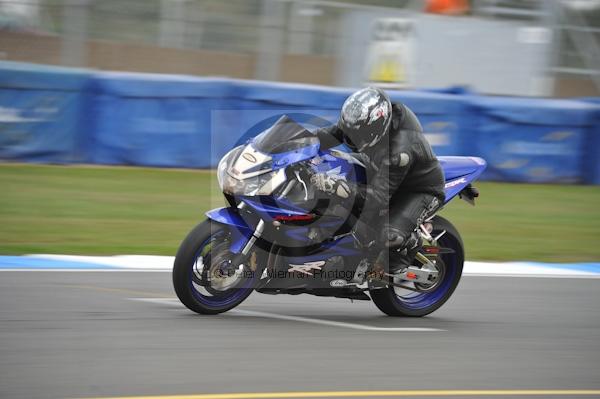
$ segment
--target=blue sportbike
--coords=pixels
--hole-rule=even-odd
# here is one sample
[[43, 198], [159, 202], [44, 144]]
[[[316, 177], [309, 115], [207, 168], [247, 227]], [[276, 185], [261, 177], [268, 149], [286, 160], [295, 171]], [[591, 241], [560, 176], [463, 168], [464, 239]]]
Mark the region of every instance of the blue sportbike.
[[[217, 314], [230, 310], [241, 303], [254, 291], [266, 294], [307, 294], [356, 300], [372, 300], [379, 309], [390, 316], [424, 316], [436, 310], [446, 302], [455, 290], [461, 277], [464, 259], [463, 243], [457, 230], [448, 220], [436, 215], [430, 217], [414, 231], [422, 237], [423, 244], [411, 265], [392, 275], [377, 269], [377, 262], [366, 262], [368, 249], [361, 246], [354, 234], [355, 223], [360, 218], [361, 204], [352, 198], [327, 198], [311, 187], [310, 176], [315, 173], [331, 173], [358, 184], [366, 184], [365, 169], [360, 157], [343, 144], [327, 150], [321, 149], [317, 136], [287, 116], [283, 116], [271, 127], [245, 144], [235, 148], [224, 156], [217, 167], [218, 182], [229, 206], [209, 211], [206, 220], [195, 227], [182, 242], [175, 259], [173, 273], [174, 288], [181, 302], [192, 311], [203, 314]], [[474, 157], [439, 157], [446, 179], [446, 204], [457, 196], [472, 204], [479, 193], [471, 184], [486, 168], [485, 160]]]

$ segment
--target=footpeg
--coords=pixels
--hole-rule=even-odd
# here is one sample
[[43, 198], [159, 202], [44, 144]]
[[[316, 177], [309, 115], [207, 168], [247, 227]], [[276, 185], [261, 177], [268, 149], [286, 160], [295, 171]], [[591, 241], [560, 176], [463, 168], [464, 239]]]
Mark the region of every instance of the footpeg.
[[367, 271], [369, 267], [369, 263], [367, 259], [362, 259], [356, 269], [354, 276], [352, 281], [357, 284], [359, 285], [363, 283], [364, 283], [365, 279], [366, 279]]

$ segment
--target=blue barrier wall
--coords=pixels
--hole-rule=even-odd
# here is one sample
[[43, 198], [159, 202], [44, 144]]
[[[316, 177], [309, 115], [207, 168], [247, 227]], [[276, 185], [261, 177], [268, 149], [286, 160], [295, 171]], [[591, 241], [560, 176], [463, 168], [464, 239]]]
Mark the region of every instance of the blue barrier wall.
[[473, 129], [468, 129], [464, 150], [487, 160], [488, 166], [485, 177], [492, 180], [545, 183], [575, 183], [582, 182], [584, 177], [584, 155], [590, 135], [595, 134], [593, 119], [596, 106], [576, 101], [535, 99], [527, 98], [489, 98], [476, 96], [471, 98], [472, 114], [477, 119]]
[[597, 106], [593, 113], [592, 123], [594, 127], [588, 135], [585, 145], [585, 149], [582, 154], [583, 158], [583, 167], [582, 176], [585, 183], [592, 184], [600, 184], [600, 98], [585, 98], [584, 101], [588, 103]]
[[431, 92], [423, 92], [404, 91], [400, 92], [390, 92], [392, 101], [398, 101], [407, 105], [418, 117], [423, 127], [426, 136], [437, 155], [471, 155], [464, 151], [464, 127], [469, 125], [469, 106], [464, 96], [446, 94]]
[[87, 138], [85, 147], [89, 162], [103, 164], [128, 164], [148, 166], [206, 168], [216, 165], [211, 156], [211, 111], [228, 105], [233, 87], [231, 82], [221, 79], [200, 79], [189, 77], [173, 77], [116, 73], [102, 73], [94, 76], [90, 89], [91, 97], [87, 114], [91, 127], [91, 135]]
[[81, 125], [80, 116], [84, 114], [84, 94], [91, 75], [89, 72], [69, 69], [42, 67], [28, 64], [2, 62], [0, 66], [0, 159], [33, 162], [67, 163], [83, 161], [85, 157], [81, 148], [81, 141], [85, 135], [85, 127]]
[[[311, 129], [335, 122], [341, 105], [352, 90], [315, 86], [164, 75], [121, 73], [101, 73], [0, 62], [0, 159], [39, 162], [118, 164], [151, 166], [204, 168], [215, 167], [220, 157], [237, 143], [243, 142], [264, 130], [282, 114], [288, 114]], [[486, 159], [490, 166], [483, 178], [496, 180], [534, 182], [600, 183], [600, 103], [599, 99], [565, 100], [534, 99], [478, 96], [463, 90], [439, 90], [435, 91], [391, 91], [392, 100], [406, 103], [418, 116], [437, 155], [478, 155]]]

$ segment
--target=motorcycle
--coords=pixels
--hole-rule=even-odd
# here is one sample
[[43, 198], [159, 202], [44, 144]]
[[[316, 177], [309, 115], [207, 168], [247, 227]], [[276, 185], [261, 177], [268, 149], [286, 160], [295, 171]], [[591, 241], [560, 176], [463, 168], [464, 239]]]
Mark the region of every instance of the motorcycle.
[[[354, 227], [360, 215], [360, 205], [351, 198], [338, 201], [321, 197], [309, 184], [309, 177], [316, 172], [334, 174], [358, 184], [366, 184], [365, 166], [360, 157], [343, 144], [322, 151], [317, 136], [287, 116], [283, 116], [271, 127], [248, 142], [233, 149], [222, 158], [217, 168], [218, 182], [229, 206], [207, 211], [207, 219], [195, 227], [182, 242], [175, 258], [172, 277], [176, 295], [187, 308], [201, 314], [219, 314], [238, 306], [254, 291], [265, 294], [308, 294], [357, 300], [372, 300], [381, 311], [390, 316], [420, 317], [435, 311], [451, 297], [461, 278], [464, 259], [463, 243], [459, 232], [449, 221], [438, 215], [428, 215], [413, 233], [420, 236], [422, 244], [411, 265], [393, 275], [388, 274], [374, 262], [366, 262], [368, 247], [362, 245], [356, 237]], [[479, 193], [471, 184], [486, 168], [484, 159], [473, 157], [439, 157], [445, 176], [445, 204], [457, 196], [472, 204]]]

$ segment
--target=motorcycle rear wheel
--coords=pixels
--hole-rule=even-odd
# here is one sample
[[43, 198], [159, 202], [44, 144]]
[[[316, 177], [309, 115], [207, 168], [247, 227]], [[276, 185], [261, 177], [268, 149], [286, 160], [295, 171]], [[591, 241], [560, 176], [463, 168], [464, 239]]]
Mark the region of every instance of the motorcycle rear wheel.
[[421, 292], [414, 292], [391, 286], [370, 290], [371, 299], [382, 312], [390, 316], [401, 317], [420, 317], [430, 314], [442, 306], [450, 297], [458, 285], [462, 274], [464, 259], [464, 252], [462, 240], [456, 228], [447, 220], [437, 215], [432, 221], [433, 225], [432, 235], [436, 236], [445, 230], [446, 232], [439, 240], [439, 246], [452, 249], [454, 253], [439, 255], [438, 264], [445, 269], [440, 273], [441, 279], [434, 289]]

